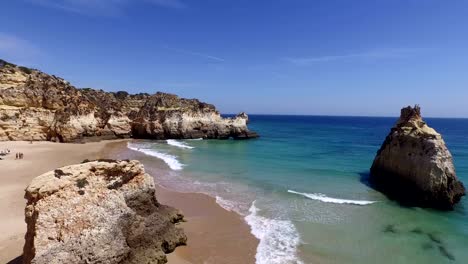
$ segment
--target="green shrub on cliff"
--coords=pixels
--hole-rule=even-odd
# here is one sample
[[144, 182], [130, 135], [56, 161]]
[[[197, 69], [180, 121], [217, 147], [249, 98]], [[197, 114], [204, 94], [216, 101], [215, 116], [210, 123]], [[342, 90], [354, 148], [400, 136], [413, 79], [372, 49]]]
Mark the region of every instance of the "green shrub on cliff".
[[0, 59], [0, 67], [8, 66], [15, 67], [16, 67], [16, 65], [8, 62], [4, 60]]
[[32, 73], [32, 69], [22, 66], [19, 66], [19, 69], [23, 72], [27, 74], [31, 74]]

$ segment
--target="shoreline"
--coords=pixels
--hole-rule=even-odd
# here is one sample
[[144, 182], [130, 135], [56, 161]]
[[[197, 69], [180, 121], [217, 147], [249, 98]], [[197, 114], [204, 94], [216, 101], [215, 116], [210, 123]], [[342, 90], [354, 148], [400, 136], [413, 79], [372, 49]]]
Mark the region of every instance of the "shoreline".
[[[187, 221], [182, 226], [188, 238], [188, 245], [179, 247], [172, 253], [168, 255], [168, 264], [186, 264], [211, 263], [236, 264], [240, 263], [251, 264], [255, 264], [255, 257], [259, 241], [251, 232], [250, 227], [243, 217], [239, 214], [225, 209], [217, 203], [215, 198], [204, 193], [180, 192], [162, 186], [158, 181], [158, 174], [163, 172], [157, 170], [153, 170], [155, 157], [149, 156], [143, 153], [127, 148], [127, 141], [107, 144], [104, 152], [108, 155], [104, 158], [133, 159], [138, 160], [144, 164], [146, 172], [155, 178], [157, 199], [160, 203], [174, 207], [182, 211]], [[161, 164], [165, 163], [161, 160]]]
[[168, 255], [169, 264], [223, 263], [230, 264], [240, 263], [251, 264], [255, 264], [255, 257], [258, 241], [250, 232], [250, 228], [242, 216], [234, 212], [228, 211], [217, 204], [214, 198], [206, 194], [200, 193], [183, 193], [170, 190], [160, 185], [156, 185], [158, 201], [164, 204], [180, 209], [184, 213], [186, 221], [182, 226], [188, 238], [188, 242], [187, 246], [178, 247], [174, 252]]
[[[7, 141], [0, 143], [0, 149], [10, 149], [11, 153], [0, 161], [0, 216], [0, 263], [21, 263], [22, 250], [24, 243], [24, 235], [26, 231], [26, 225], [24, 221], [24, 210], [26, 202], [24, 198], [24, 190], [34, 177], [63, 166], [79, 163], [85, 159], [109, 158], [118, 159], [124, 159], [127, 140], [111, 140], [81, 144], [41, 142]], [[167, 189], [157, 183], [157, 175], [149, 174], [156, 179], [157, 198], [160, 203], [175, 207], [183, 212], [187, 221], [183, 226], [184, 230], [188, 237], [188, 245], [177, 248], [175, 252], [168, 255], [168, 264], [225, 263], [255, 263], [255, 257], [258, 241], [250, 232], [250, 228], [241, 216], [236, 213], [228, 211], [220, 206], [213, 197], [199, 193], [183, 193]], [[24, 160], [15, 160], [15, 152], [24, 152]]]

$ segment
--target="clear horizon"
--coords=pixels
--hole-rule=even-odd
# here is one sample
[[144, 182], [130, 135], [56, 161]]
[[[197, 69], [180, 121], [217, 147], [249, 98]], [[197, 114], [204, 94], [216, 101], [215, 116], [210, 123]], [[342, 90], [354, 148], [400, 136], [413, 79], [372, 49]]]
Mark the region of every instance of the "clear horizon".
[[396, 117], [403, 106], [420, 104], [424, 117], [468, 118], [468, 78], [468, 27], [468, 2], [445, 2], [433, 0], [358, 1], [242, 1], [136, 0], [106, 0], [98, 1], [76, 0], [19, 0], [0, 3], [0, 22], [7, 27], [0, 29], [0, 58], [16, 64], [32, 67], [68, 80], [75, 86], [114, 91], [124, 90], [131, 93], [164, 91], [214, 104], [222, 113], [275, 114], [291, 115], [364, 116]]
[[[395, 122], [399, 117], [399, 112], [398, 115], [389, 116], [365, 115], [328, 115], [306, 114], [284, 114], [278, 113], [279, 114], [262, 113], [246, 113], [250, 116], [294, 116], [315, 117], [332, 117], [353, 118], [395, 118]], [[423, 114], [422, 118], [425, 119], [468, 119], [468, 117], [452, 117], [446, 116], [448, 117], [432, 116], [424, 116]], [[232, 116], [237, 114], [239, 113], [221, 113], [221, 115], [225, 115]]]

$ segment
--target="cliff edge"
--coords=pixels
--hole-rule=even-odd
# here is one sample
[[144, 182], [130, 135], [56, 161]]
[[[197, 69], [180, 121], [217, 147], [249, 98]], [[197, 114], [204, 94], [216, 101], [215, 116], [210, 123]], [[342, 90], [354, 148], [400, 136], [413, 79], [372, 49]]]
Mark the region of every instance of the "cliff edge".
[[88, 88], [79, 90], [63, 79], [37, 70], [19, 66], [0, 60], [0, 141], [10, 140], [75, 142], [132, 137], [141, 138], [167, 139], [174, 138], [212, 138], [223, 139], [230, 138], [241, 139], [259, 137], [256, 133], [249, 130], [247, 126], [248, 117], [244, 112], [234, 118], [223, 118], [213, 105], [207, 104], [194, 99], [184, 99], [175, 95], [158, 92], [154, 95], [144, 94], [131, 95], [126, 92], [107, 92]]

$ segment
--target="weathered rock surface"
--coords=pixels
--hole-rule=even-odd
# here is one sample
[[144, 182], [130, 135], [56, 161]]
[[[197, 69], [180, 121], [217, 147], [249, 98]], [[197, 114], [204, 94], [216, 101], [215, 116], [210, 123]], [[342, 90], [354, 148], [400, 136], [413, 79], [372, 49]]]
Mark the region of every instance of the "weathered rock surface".
[[137, 161], [120, 161], [100, 160], [61, 168], [36, 177], [27, 188], [25, 196], [27, 203], [25, 214], [27, 226], [26, 242], [24, 248], [24, 263], [128, 263], [167, 263], [165, 253], [171, 252], [178, 246], [186, 243], [186, 237], [183, 232], [176, 224], [184, 219], [178, 210], [159, 204], [156, 199], [154, 182], [151, 176], [145, 173], [143, 166]]
[[465, 193], [465, 189], [462, 183], [457, 179], [451, 153], [449, 152], [441, 135], [427, 125], [422, 119], [419, 106], [402, 108], [400, 118], [387, 137], [379, 150], [371, 168], [370, 182], [379, 190], [386, 194], [391, 198], [399, 201], [406, 205], [437, 208], [438, 209], [452, 209]]
[[131, 137], [156, 138], [160, 139], [201, 137], [208, 138], [245, 138], [258, 137], [255, 133], [248, 130], [247, 125], [248, 116], [244, 114], [234, 118], [222, 118], [213, 105], [206, 104], [194, 99], [184, 99], [170, 94], [158, 93], [152, 96], [145, 94], [131, 95], [125, 92], [112, 93], [88, 88], [79, 90], [63, 79], [35, 70], [19, 66], [0, 60], [0, 141], [11, 140], [45, 140], [65, 142], [82, 141]]
[[213, 105], [201, 102], [196, 99], [183, 99], [175, 95], [162, 93], [159, 92], [149, 98], [136, 116], [132, 128], [132, 133], [134, 137], [143, 138], [161, 139], [170, 138], [198, 138], [221, 139], [226, 139], [231, 137], [236, 139], [253, 138], [259, 136], [254, 132], [249, 131], [247, 127], [248, 117], [245, 113], [241, 113], [234, 118], [223, 118]]

